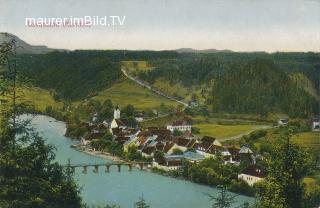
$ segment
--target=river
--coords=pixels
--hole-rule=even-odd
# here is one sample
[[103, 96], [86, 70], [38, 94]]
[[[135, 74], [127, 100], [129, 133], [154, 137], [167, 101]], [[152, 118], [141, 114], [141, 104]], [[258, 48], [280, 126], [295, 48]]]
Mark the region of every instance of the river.
[[[87, 174], [83, 174], [80, 169], [76, 169], [75, 178], [77, 182], [82, 188], [81, 194], [84, 201], [89, 205], [117, 204], [124, 208], [131, 208], [142, 194], [147, 203], [153, 208], [210, 208], [212, 203], [206, 194], [217, 195], [217, 189], [210, 187], [193, 183], [188, 181], [175, 179], [144, 171], [134, 169], [130, 172], [124, 166], [119, 174], [114, 166], [113, 168], [110, 168], [110, 173], [106, 173], [101, 168], [98, 173], [94, 173], [89, 168]], [[46, 139], [46, 143], [56, 146], [56, 160], [61, 164], [66, 164], [69, 158], [72, 163], [81, 163], [106, 162], [105, 159], [88, 155], [70, 148], [69, 146], [78, 142], [64, 136], [66, 129], [65, 122], [56, 121], [54, 118], [40, 115], [32, 117], [31, 124], [34, 128], [42, 137]], [[236, 197], [236, 205], [242, 204], [246, 201], [252, 201], [252, 198], [246, 197], [241, 195]]]

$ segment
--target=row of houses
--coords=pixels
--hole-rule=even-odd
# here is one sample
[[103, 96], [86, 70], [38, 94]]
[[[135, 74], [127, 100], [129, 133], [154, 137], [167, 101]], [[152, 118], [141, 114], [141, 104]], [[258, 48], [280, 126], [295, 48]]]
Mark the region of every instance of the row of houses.
[[[243, 155], [253, 157], [253, 153], [251, 149], [244, 146], [240, 148], [233, 146], [223, 146], [218, 139], [208, 136], [198, 137], [192, 134], [191, 131], [192, 126], [187, 121], [181, 120], [175, 121], [162, 128], [156, 127], [150, 127], [146, 129], [133, 128], [129, 127], [127, 119], [120, 118], [120, 109], [116, 107], [113, 120], [109, 125], [105, 120], [103, 123], [95, 125], [91, 123], [85, 124], [89, 132], [84, 138], [84, 143], [87, 144], [94, 139], [101, 138], [108, 130], [113, 136], [113, 140], [123, 145], [124, 152], [127, 152], [129, 148], [133, 146], [145, 157], [153, 158], [153, 166], [165, 170], [177, 170], [181, 167], [184, 160], [194, 163], [200, 162], [206, 158], [219, 156], [223, 159], [225, 164], [239, 164]], [[246, 181], [247, 181], [250, 186], [258, 180], [256, 174], [249, 176], [254, 173], [251, 169], [255, 169], [253, 167], [249, 170], [244, 170], [238, 177]], [[174, 136], [173, 132], [178, 129], [182, 134], [178, 136]], [[157, 157], [157, 153], [162, 153], [162, 157]], [[262, 177], [264, 173], [259, 175]]]

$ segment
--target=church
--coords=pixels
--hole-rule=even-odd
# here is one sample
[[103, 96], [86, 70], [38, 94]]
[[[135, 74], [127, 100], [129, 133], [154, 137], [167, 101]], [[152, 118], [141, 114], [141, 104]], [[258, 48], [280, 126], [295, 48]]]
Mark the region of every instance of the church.
[[128, 124], [128, 120], [126, 119], [121, 119], [121, 112], [119, 106], [117, 105], [114, 111], [114, 117], [111, 123], [111, 129], [118, 128], [124, 129], [127, 128]]

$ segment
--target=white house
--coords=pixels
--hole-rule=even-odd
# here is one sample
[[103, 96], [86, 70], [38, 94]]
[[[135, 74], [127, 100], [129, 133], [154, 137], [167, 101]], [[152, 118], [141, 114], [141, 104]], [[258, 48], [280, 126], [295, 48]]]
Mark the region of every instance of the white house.
[[191, 128], [192, 126], [187, 122], [183, 120], [178, 120], [176, 121], [171, 124], [167, 125], [167, 130], [170, 130], [172, 132], [176, 129], [183, 132], [187, 131], [191, 132]]
[[280, 118], [278, 121], [278, 125], [287, 125], [289, 120], [288, 118]]
[[265, 171], [261, 168], [255, 165], [251, 165], [243, 170], [239, 175], [238, 173], [238, 178], [244, 180], [248, 185], [252, 186], [257, 182], [263, 180], [266, 176], [266, 175]]
[[315, 131], [320, 131], [320, 119], [313, 119], [312, 126], [312, 130]]

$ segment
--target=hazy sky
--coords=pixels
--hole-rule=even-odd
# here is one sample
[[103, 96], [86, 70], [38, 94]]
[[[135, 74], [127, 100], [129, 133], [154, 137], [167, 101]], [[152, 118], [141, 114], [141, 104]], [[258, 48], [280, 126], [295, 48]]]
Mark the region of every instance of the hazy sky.
[[[236, 51], [320, 51], [320, 0], [206, 0], [116, 0], [112, 1], [100, 0], [68, 0], [64, 1], [42, 0], [0, 0], [0, 32], [7, 32], [12, 33], [29, 43], [57, 48], [80, 49], [149, 49], [160, 50], [165, 49], [188, 48], [204, 49], [208, 48], [223, 49], [230, 49]], [[86, 15], [95, 16], [126, 15], [124, 26], [107, 27], [101, 26], [86, 28], [34, 28], [25, 26], [25, 17], [81, 17]]]

